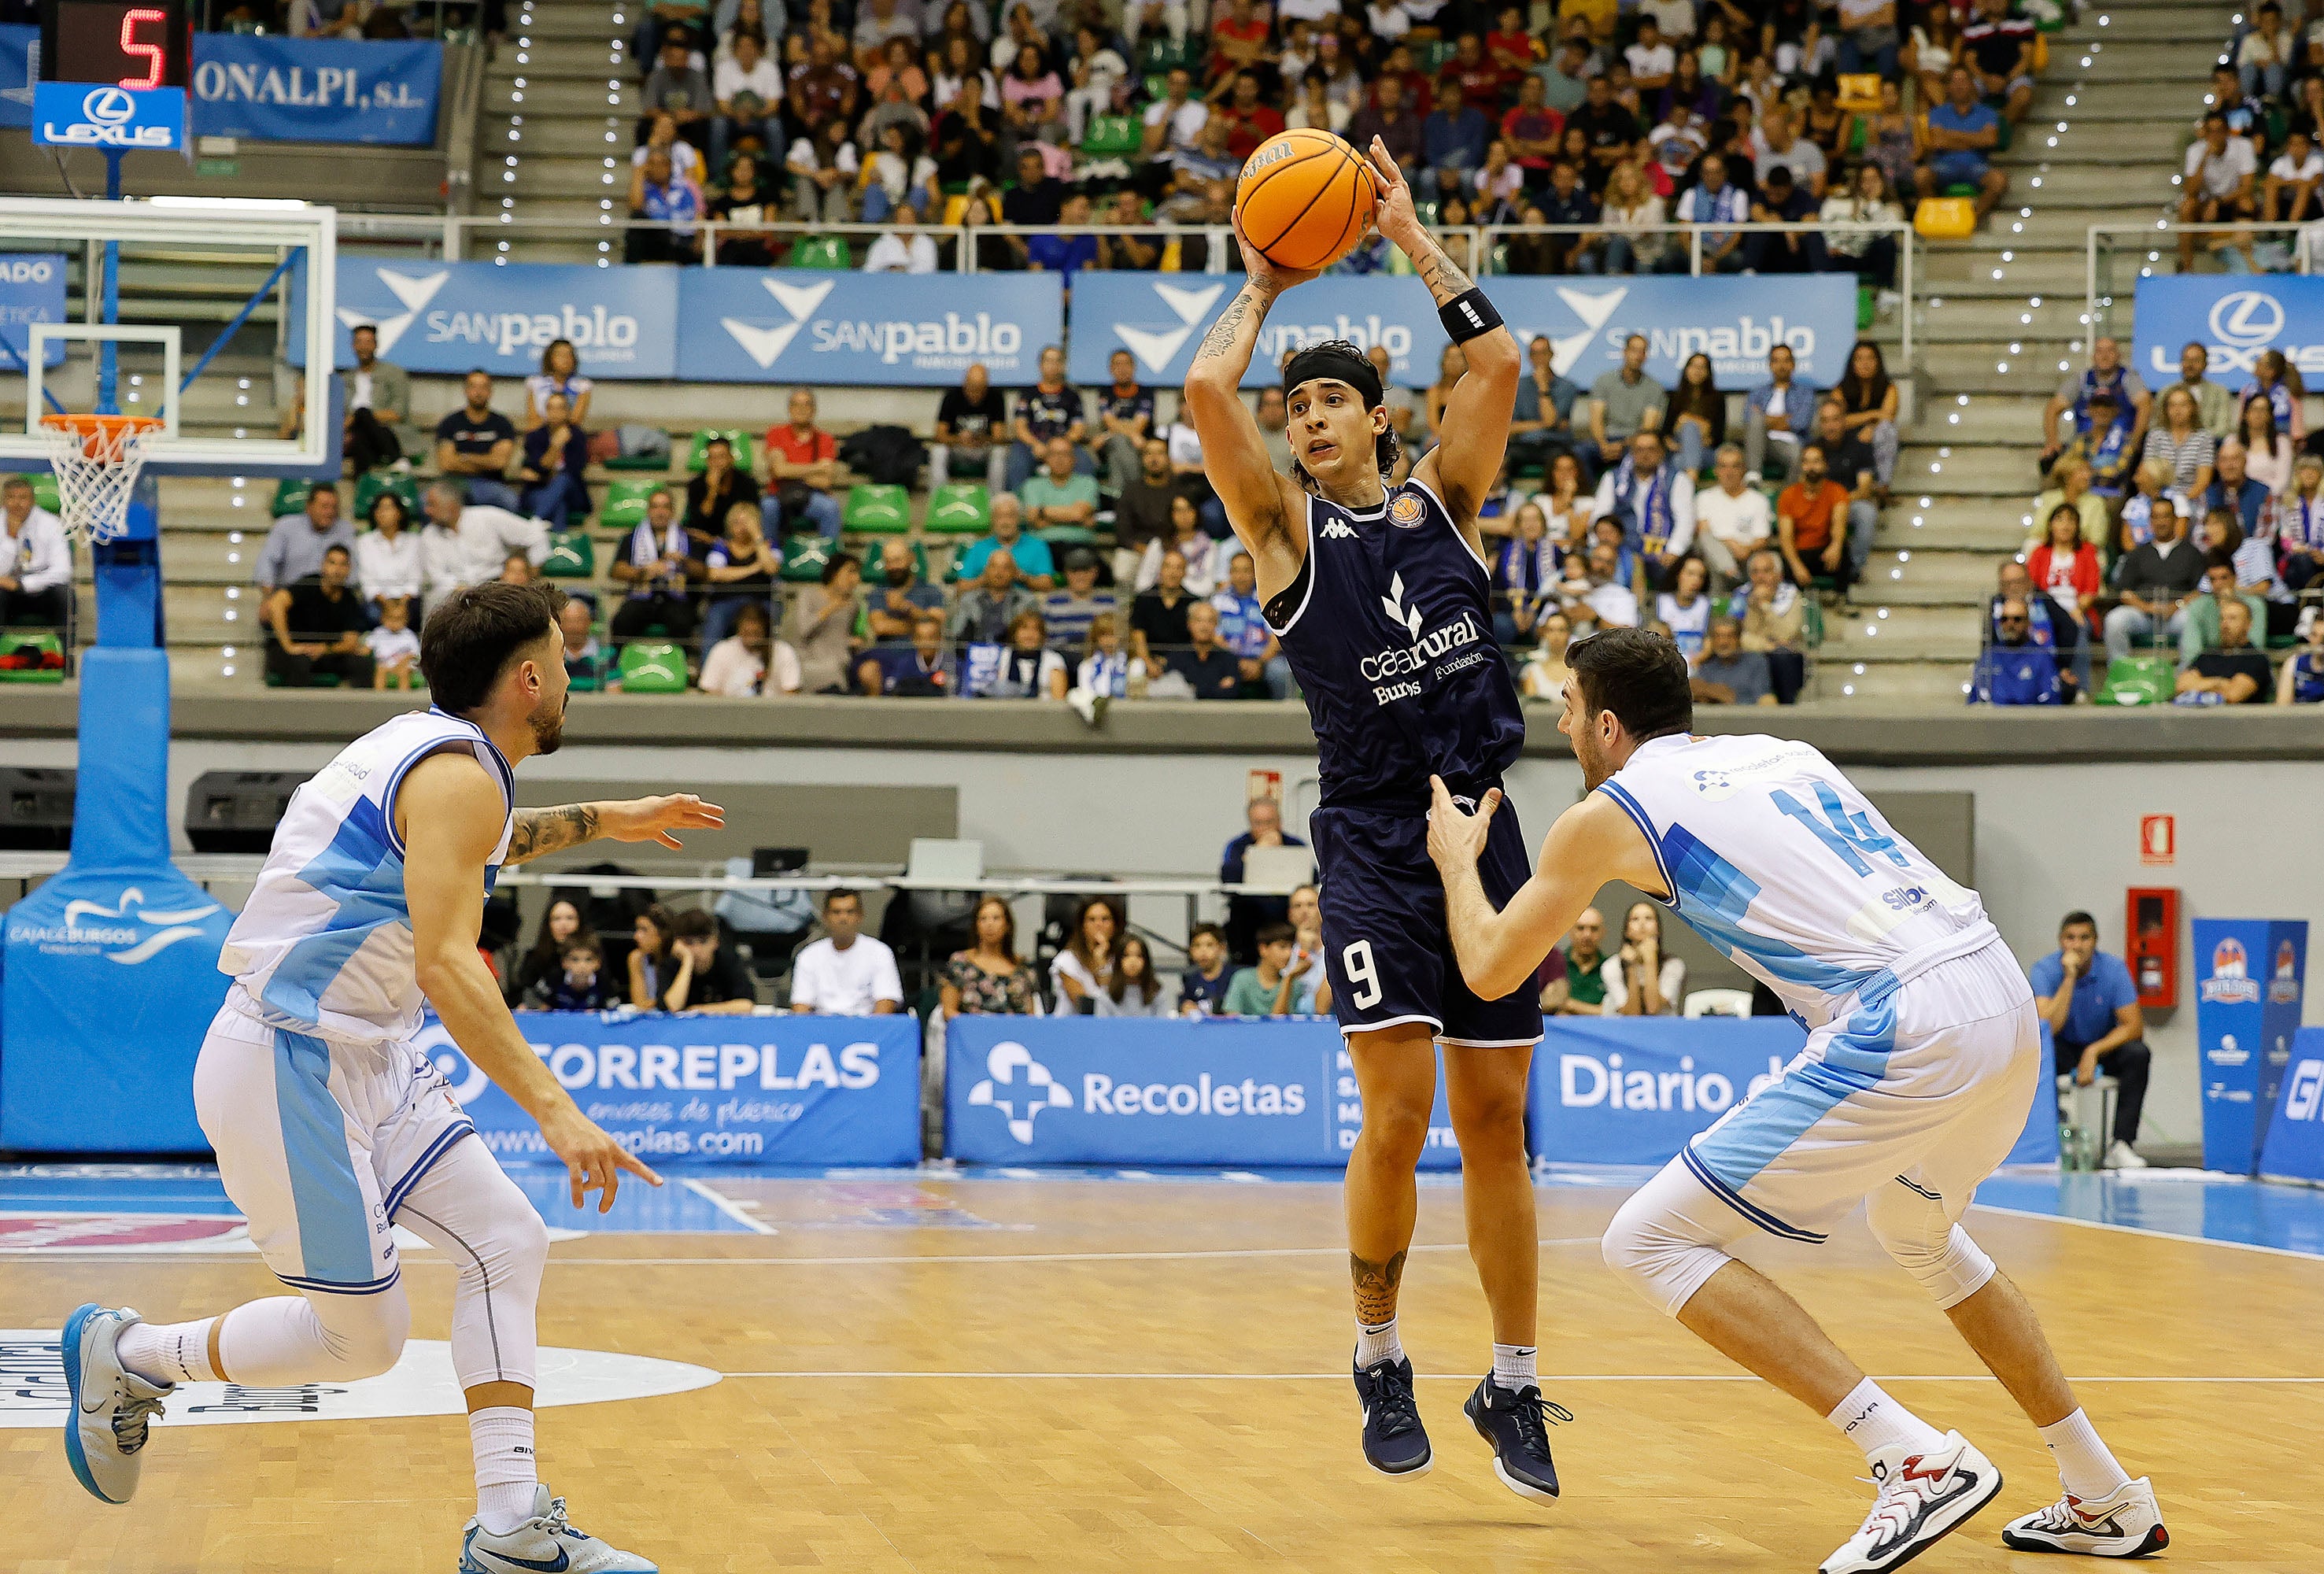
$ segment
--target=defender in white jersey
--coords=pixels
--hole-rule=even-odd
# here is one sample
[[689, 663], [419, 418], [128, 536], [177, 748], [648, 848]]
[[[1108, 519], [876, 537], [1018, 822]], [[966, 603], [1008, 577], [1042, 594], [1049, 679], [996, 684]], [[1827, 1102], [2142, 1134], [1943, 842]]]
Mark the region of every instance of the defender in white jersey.
[[[464, 1054], [540, 1122], [547, 1146], [567, 1164], [575, 1208], [594, 1190], [609, 1210], [622, 1171], [660, 1181], [585, 1116], [522, 1039], [477, 948], [484, 903], [499, 869], [601, 836], [678, 846], [677, 831], [722, 824], [720, 811], [689, 796], [524, 811], [513, 806], [515, 763], [558, 747], [567, 690], [555, 587], [492, 583], [460, 591], [432, 611], [422, 635], [421, 667], [437, 704], [361, 737], [294, 795], [219, 962], [234, 980], [195, 1066], [194, 1098], [225, 1185], [272, 1271], [299, 1295], [251, 1302], [217, 1317], [155, 1327], [130, 1310], [82, 1305], [63, 1330], [64, 1371], [75, 1403], [65, 1437], [75, 1475], [101, 1502], [124, 1504], [136, 1489], [149, 1424], [177, 1382], [225, 1380], [258, 1387], [350, 1380], [383, 1373], [397, 1361], [410, 1326], [393, 1229], [410, 1228], [457, 1266], [450, 1351], [468, 1403], [479, 1509], [463, 1532], [461, 1574], [557, 1569], [579, 1574], [651, 1574], [656, 1566], [575, 1529], [537, 1474], [533, 1439], [537, 1302], [549, 1244], [541, 1220], [484, 1146], [433, 1064], [410, 1042], [430, 1001]], [[360, 1548], [288, 1549], [275, 1560], [318, 1568], [360, 1556]]]
[[1999, 1471], [1957, 1432], [1941, 1432], [1879, 1390], [1792, 1298], [1726, 1249], [1756, 1230], [1816, 1244], [1861, 1201], [1878, 1241], [1922, 1284], [2035, 1424], [2061, 1466], [2064, 1496], [2003, 1530], [2005, 1544], [2023, 1550], [2138, 1557], [2169, 1542], [2150, 1483], [2128, 1478], [2080, 1408], [2025, 1299], [1960, 1225], [1976, 1187], [2010, 1152], [2046, 1075], [2031, 989], [1973, 893], [1944, 877], [1815, 748], [1767, 736], [1694, 737], [1686, 664], [1665, 635], [1619, 629], [1574, 644], [1563, 719], [1591, 792], [1551, 827], [1532, 879], [1497, 914], [1476, 871], [1499, 792], [1469, 815], [1436, 783], [1429, 843], [1445, 884], [1452, 938], [1469, 988], [1489, 998], [1524, 972], [1610, 880], [1623, 880], [1655, 897], [1782, 998], [1810, 1036], [1782, 1077], [1729, 1110], [1620, 1209], [1603, 1239], [1607, 1264], [1692, 1332], [1828, 1419], [1867, 1453], [1878, 1496], [1858, 1532], [1821, 1565], [1824, 1574], [1886, 1574], [1968, 1520], [2001, 1489]]

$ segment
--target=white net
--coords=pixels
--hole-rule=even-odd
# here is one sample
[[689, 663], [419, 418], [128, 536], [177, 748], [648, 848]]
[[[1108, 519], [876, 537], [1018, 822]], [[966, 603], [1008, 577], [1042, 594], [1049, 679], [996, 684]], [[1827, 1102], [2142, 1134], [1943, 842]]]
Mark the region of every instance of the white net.
[[116, 540], [125, 528], [127, 508], [144, 460], [144, 440], [166, 424], [153, 418], [73, 414], [43, 417], [42, 429], [58, 488], [62, 522], [71, 536], [97, 544]]

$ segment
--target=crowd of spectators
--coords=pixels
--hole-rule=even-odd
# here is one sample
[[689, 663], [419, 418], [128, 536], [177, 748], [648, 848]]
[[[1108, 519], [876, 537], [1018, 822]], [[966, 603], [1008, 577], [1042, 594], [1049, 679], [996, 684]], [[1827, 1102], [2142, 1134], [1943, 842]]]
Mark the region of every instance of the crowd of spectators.
[[[2120, 344], [2104, 336], [2093, 341], [2088, 366], [2064, 379], [2043, 410], [2043, 482], [2022, 551], [2002, 567], [1969, 698], [1973, 704], [2063, 704], [2083, 698], [2172, 699], [2182, 704], [2314, 703], [2314, 658], [2308, 649], [2324, 618], [2324, 433], [2310, 434], [2303, 407], [2307, 393], [2297, 368], [2273, 347], [2257, 354], [2251, 385], [2237, 394], [2210, 377], [2208, 349], [2192, 341], [2181, 349], [2180, 377], [2157, 391], [2125, 362]], [[2158, 693], [2154, 678], [2126, 671], [2115, 682], [2116, 663], [2167, 656], [2176, 674]], [[2292, 651], [2275, 670], [2269, 648]]]
[[[695, 261], [709, 218], [724, 260], [761, 264], [790, 249], [779, 226], [884, 226], [868, 249], [807, 235], [798, 244], [817, 263], [922, 272], [958, 263], [956, 226], [1105, 226], [1111, 234], [971, 235], [982, 270], [1209, 268], [1242, 161], [1272, 134], [1308, 126], [1387, 143], [1440, 226], [1563, 226], [1564, 233], [1511, 235], [1490, 266], [1516, 272], [1687, 271], [1691, 240], [1668, 226], [1697, 226], [1707, 270], [1853, 273], [1885, 290], [1894, 283], [1896, 226], [1920, 198], [1967, 194], [1982, 217], [2007, 186], [1991, 156], [2030, 108], [2038, 51], [2034, 22], [2004, 0], [1655, 0], [1631, 7], [1603, 0], [1222, 1], [1066, 5], [1056, 0], [722, 0], [717, 4], [654, 4], [632, 41], [641, 105], [629, 180], [629, 261]], [[1395, 265], [1375, 235], [1338, 266], [1360, 273]], [[1816, 222], [1814, 231], [1739, 234], [1750, 222]]]
[[[2198, 252], [2216, 254], [2227, 266], [2250, 271], [2289, 271], [2296, 262], [2296, 237], [2286, 231], [2324, 220], [2324, 20], [2311, 11], [2289, 16], [2275, 0], [2236, 14], [2212, 75], [2212, 86], [2177, 175], [2180, 272], [2192, 269]], [[2272, 231], [2205, 227], [2239, 223], [2284, 226]]]

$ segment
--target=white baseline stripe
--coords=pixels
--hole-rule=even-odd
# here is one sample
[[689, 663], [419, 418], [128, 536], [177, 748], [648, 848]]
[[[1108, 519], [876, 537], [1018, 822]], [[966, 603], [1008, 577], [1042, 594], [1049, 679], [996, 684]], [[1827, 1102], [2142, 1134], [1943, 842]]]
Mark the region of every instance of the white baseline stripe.
[[686, 1178], [681, 1182], [686, 1190], [707, 1201], [721, 1213], [755, 1234], [771, 1236], [779, 1233], [777, 1229], [751, 1215], [746, 1210], [698, 1179]]
[[[1323, 1247], [1234, 1248], [1165, 1251], [1023, 1253], [956, 1253], [802, 1256], [797, 1256], [603, 1257], [551, 1255], [550, 1266], [706, 1266], [761, 1267], [976, 1264], [1020, 1264], [1303, 1258], [1345, 1258], [1346, 1247], [1337, 1246]], [[106, 1262], [209, 1262], [230, 1256], [245, 1260], [248, 1253], [38, 1252], [42, 1260]], [[1600, 1236], [1551, 1238], [1538, 1243], [1544, 1247], [1599, 1245]], [[1407, 1249], [1414, 1254], [1467, 1251], [1465, 1243], [1417, 1244]], [[408, 1267], [443, 1266], [435, 1256], [411, 1256]], [[779, 1232], [753, 1219], [745, 1220], [764, 1234]]]
[[2041, 1222], [2056, 1223], [2104, 1231], [2126, 1234], [2315, 1262], [2320, 1259], [2316, 1253], [2258, 1244], [2197, 1236], [2153, 1229], [1972, 1202], [1972, 1210]]
[[[1346, 1383], [1345, 1374], [1321, 1372], [1291, 1373], [851, 1370], [769, 1370], [722, 1372], [727, 1379], [949, 1379], [1303, 1382]], [[1605, 1375], [1545, 1374], [1545, 1380], [1551, 1385], [1602, 1384], [1758, 1384], [1762, 1380], [1749, 1374], [1686, 1375], [1632, 1374]], [[2074, 1376], [2068, 1379], [2072, 1384], [2267, 1385], [2324, 1385], [2324, 1376]], [[1879, 1376], [1879, 1383], [1996, 1384], [1987, 1374]], [[1473, 1385], [1473, 1380], [1464, 1375], [1419, 1375], [1418, 1381]]]

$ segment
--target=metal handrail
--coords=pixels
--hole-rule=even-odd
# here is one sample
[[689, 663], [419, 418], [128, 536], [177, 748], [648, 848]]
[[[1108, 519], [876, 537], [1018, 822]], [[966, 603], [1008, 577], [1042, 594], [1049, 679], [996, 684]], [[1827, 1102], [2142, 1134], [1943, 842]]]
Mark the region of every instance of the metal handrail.
[[2102, 243], [2106, 237], [2134, 235], [2152, 239], [2172, 239], [2184, 231], [2199, 235], [2290, 233], [2294, 241], [2294, 271], [2304, 275], [2315, 272], [2312, 230], [2317, 221], [2217, 221], [2189, 224], [2167, 218], [2139, 222], [2105, 222], [2087, 226], [2085, 262], [2086, 327], [2094, 337], [2098, 332], [2105, 307], [2110, 307], [2115, 297], [2109, 293], [2101, 298], [2098, 274]]

